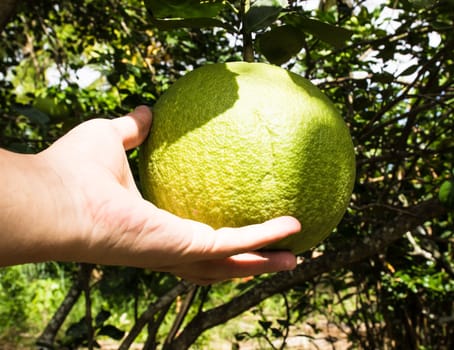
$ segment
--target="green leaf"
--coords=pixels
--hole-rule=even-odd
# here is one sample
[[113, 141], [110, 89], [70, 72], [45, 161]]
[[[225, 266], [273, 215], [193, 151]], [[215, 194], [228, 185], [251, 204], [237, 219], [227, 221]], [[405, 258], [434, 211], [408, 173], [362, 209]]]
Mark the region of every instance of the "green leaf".
[[278, 17], [283, 8], [287, 5], [287, 1], [281, 0], [258, 0], [253, 2], [250, 8], [246, 13], [243, 23], [245, 31], [249, 33], [257, 31], [265, 28], [275, 21]]
[[69, 326], [65, 332], [65, 338], [69, 341], [71, 342], [76, 339], [81, 339], [86, 338], [86, 337], [88, 333], [88, 328], [85, 316], [77, 322], [73, 323]]
[[212, 18], [205, 18], [183, 19], [160, 19], [151, 18], [151, 22], [158, 28], [164, 30], [169, 30], [179, 28], [200, 28], [221, 27], [226, 29], [230, 32], [236, 32], [235, 28], [229, 24], [218, 19]]
[[239, 333], [236, 333], [234, 336], [236, 341], [242, 341], [246, 339], [248, 335], [247, 332], [243, 332]]
[[49, 123], [50, 119], [50, 118], [47, 114], [42, 112], [38, 109], [34, 107], [24, 106], [18, 105], [14, 107], [13, 106], [14, 111], [25, 116], [33, 123], [39, 124], [39, 125], [43, 126]]
[[115, 340], [121, 340], [123, 337], [125, 333], [125, 332], [116, 327], [112, 325], [104, 325], [99, 331], [97, 335], [104, 335], [109, 337]]
[[346, 41], [350, 39], [353, 33], [349, 30], [323, 22], [317, 20], [311, 19], [301, 14], [289, 14], [283, 17], [284, 22], [298, 28], [303, 31], [311, 34], [323, 41], [337, 48], [341, 48], [345, 45]]
[[273, 336], [277, 338], [283, 337], [283, 334], [281, 330], [277, 328], [273, 327], [270, 328], [270, 329], [272, 333]]
[[290, 324], [289, 320], [285, 319], [277, 319], [277, 323], [283, 327], [289, 327], [290, 325]]
[[273, 322], [260, 320], [258, 322], [262, 328], [266, 331], [267, 330], [271, 327], [272, 323]]
[[323, 11], [327, 11], [331, 8], [337, 5], [337, 1], [335, 0], [321, 0], [320, 3], [319, 8]]
[[384, 73], [378, 73], [373, 76], [374, 81], [379, 82], [384, 84], [388, 84], [394, 81], [394, 76], [391, 74], [387, 72], [382, 72]]
[[454, 209], [454, 181], [449, 180], [445, 180], [441, 185], [439, 190], [438, 197], [441, 203], [447, 207], [451, 209]]
[[291, 58], [300, 52], [304, 44], [304, 33], [292, 26], [288, 25], [283, 25], [285, 26], [276, 27], [265, 33], [257, 37], [258, 50], [265, 56], [270, 63], [280, 65], [286, 62]]
[[154, 18], [159, 19], [177, 18], [181, 19], [198, 18], [211, 18], [216, 17], [225, 6], [225, 2], [222, 0], [167, 0], [163, 1], [159, 0], [145, 0], [145, 5], [148, 11], [152, 14]]
[[400, 72], [400, 76], [407, 76], [411, 75], [417, 71], [420, 67], [420, 65], [414, 65], [407, 68], [401, 73]]
[[437, 1], [435, 0], [409, 0], [409, 3], [412, 5], [417, 9], [423, 9], [431, 7], [435, 5]]
[[104, 323], [111, 315], [112, 314], [108, 311], [106, 310], [102, 310], [96, 315], [95, 320], [95, 326], [96, 328], [101, 327]]
[[232, 32], [236, 31], [233, 26], [217, 18], [219, 14], [227, 5], [225, 1], [221, 0], [174, 0], [170, 1], [150, 0], [145, 0], [145, 5], [151, 16], [151, 22], [160, 29], [167, 30], [188, 27], [194, 28], [215, 27], [222, 27]]

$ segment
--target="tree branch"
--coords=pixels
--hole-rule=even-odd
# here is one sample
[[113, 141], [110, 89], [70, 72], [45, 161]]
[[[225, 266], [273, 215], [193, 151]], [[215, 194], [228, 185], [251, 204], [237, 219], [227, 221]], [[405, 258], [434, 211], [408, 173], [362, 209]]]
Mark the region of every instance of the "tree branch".
[[168, 349], [184, 349], [189, 347], [203, 331], [225, 322], [235, 317], [276, 293], [282, 292], [322, 274], [347, 266], [380, 253], [407, 232], [422, 224], [426, 221], [445, 214], [445, 209], [437, 200], [430, 200], [406, 209], [394, 218], [395, 219], [372, 234], [365, 237], [359, 237], [355, 240], [350, 240], [341, 247], [336, 247], [327, 251], [322, 255], [314, 259], [305, 261], [293, 271], [279, 273], [261, 283], [243, 294], [236, 297], [227, 303], [199, 314], [191, 321]]
[[62, 303], [54, 314], [44, 330], [37, 340], [36, 343], [39, 349], [53, 349], [56, 336], [66, 318], [79, 298], [83, 290], [84, 281], [89, 277], [95, 265], [88, 265], [87, 268], [80, 268], [76, 279], [67, 293]]
[[254, 56], [253, 43], [252, 34], [246, 30], [245, 25], [244, 18], [250, 7], [250, 0], [242, 0], [240, 4], [240, 9], [242, 24], [243, 49], [243, 60], [246, 62], [253, 62], [254, 60]]
[[189, 310], [189, 309], [193, 302], [196, 294], [199, 289], [197, 285], [192, 285], [189, 289], [181, 307], [180, 311], [177, 315], [171, 328], [164, 342], [164, 349], [167, 343], [168, 344], [172, 342], [180, 328]]
[[123, 341], [118, 350], [128, 350], [134, 340], [139, 334], [145, 325], [151, 320], [152, 320], [156, 313], [166, 307], [173, 302], [178, 295], [182, 294], [188, 290], [191, 285], [190, 283], [185, 281], [181, 281], [167, 293], [158, 299], [155, 303], [151, 303], [148, 307], [146, 311], [139, 317], [127, 336]]

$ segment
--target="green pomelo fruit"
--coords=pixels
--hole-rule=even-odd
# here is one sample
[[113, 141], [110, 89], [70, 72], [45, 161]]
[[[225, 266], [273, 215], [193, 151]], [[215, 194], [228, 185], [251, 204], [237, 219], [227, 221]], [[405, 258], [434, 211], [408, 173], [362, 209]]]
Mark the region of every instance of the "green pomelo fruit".
[[141, 149], [139, 167], [144, 197], [159, 207], [182, 217], [204, 222], [215, 228], [240, 226], [257, 223], [282, 215], [293, 215], [302, 223], [302, 232], [269, 247], [271, 249], [284, 249], [300, 253], [314, 246], [331, 233], [343, 216], [350, 200], [355, 176], [354, 149], [348, 128], [331, 102], [308, 80], [278, 67], [261, 63], [234, 62], [208, 65], [190, 72], [170, 87], [155, 104], [153, 111], [153, 124], [148, 138]]

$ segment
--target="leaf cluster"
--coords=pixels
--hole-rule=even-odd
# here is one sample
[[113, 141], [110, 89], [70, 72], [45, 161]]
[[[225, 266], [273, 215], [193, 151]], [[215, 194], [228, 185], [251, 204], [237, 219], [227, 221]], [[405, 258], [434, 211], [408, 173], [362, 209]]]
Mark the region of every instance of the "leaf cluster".
[[168, 30], [185, 27], [195, 27], [200, 28], [219, 27], [223, 28], [232, 35], [243, 33], [244, 45], [250, 45], [246, 37], [256, 34], [255, 43], [255, 49], [266, 57], [270, 63], [281, 65], [299, 53], [306, 43], [305, 35], [312, 35], [338, 48], [342, 47], [351, 36], [351, 32], [347, 29], [317, 19], [311, 18], [293, 1], [277, 0], [233, 1], [170, 1], [146, 0], [145, 3], [153, 23], [159, 28]]
[[[102, 277], [91, 289], [102, 291], [102, 299], [110, 308], [130, 311], [134, 325], [122, 341], [124, 350], [135, 333], [147, 328], [149, 349], [166, 339], [161, 327], [176, 323], [174, 337], [169, 338], [165, 348], [183, 349], [203, 338], [204, 332], [252, 309], [268, 298], [285, 293], [288, 304], [277, 317], [261, 312], [256, 332], [240, 333], [236, 343], [261, 337], [272, 341], [285, 338], [287, 330], [313, 316], [322, 315], [336, 325], [348, 325], [350, 342], [360, 348], [452, 348], [453, 253], [452, 170], [454, 166], [454, 42], [452, 1], [414, 1], [386, 2], [374, 9], [364, 7], [362, 1], [326, 3], [321, 9], [304, 11], [305, 1], [252, 1], [247, 11], [242, 1], [146, 1], [126, 0], [68, 1], [41, 0], [26, 2], [2, 33], [0, 52], [0, 146], [23, 152], [37, 152], [48, 145], [74, 125], [96, 116], [109, 118], [123, 113], [138, 103], [151, 103], [177, 78], [187, 71], [203, 64], [241, 59], [244, 38], [255, 38], [255, 59], [283, 65], [316, 83], [336, 105], [350, 128], [357, 156], [357, 177], [353, 196], [346, 215], [331, 237], [306, 255], [296, 271], [225, 284], [194, 292], [193, 299], [187, 298], [188, 286], [167, 275], [120, 268], [97, 267]], [[18, 303], [9, 309], [19, 322], [23, 321], [26, 300], [19, 297], [27, 285], [15, 274], [4, 275], [3, 299], [11, 296]], [[44, 97], [60, 108], [46, 111], [35, 102]], [[98, 78], [84, 86], [74, 76], [87, 74]], [[189, 311], [180, 313], [182, 300], [188, 300]], [[130, 154], [132, 169], [136, 171], [135, 152]], [[175, 313], [183, 316], [183, 323], [175, 322]], [[51, 71], [58, 72], [56, 80], [48, 78]]]

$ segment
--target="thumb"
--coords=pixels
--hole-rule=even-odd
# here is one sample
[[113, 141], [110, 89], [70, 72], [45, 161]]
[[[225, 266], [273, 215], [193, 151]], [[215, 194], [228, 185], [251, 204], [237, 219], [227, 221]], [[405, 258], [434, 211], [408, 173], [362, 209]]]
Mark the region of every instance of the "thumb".
[[136, 147], [142, 143], [148, 135], [152, 120], [152, 114], [150, 109], [146, 106], [138, 106], [135, 110], [129, 113], [128, 115], [112, 120], [112, 122], [115, 128], [121, 136], [123, 141], [123, 145], [126, 150]]

